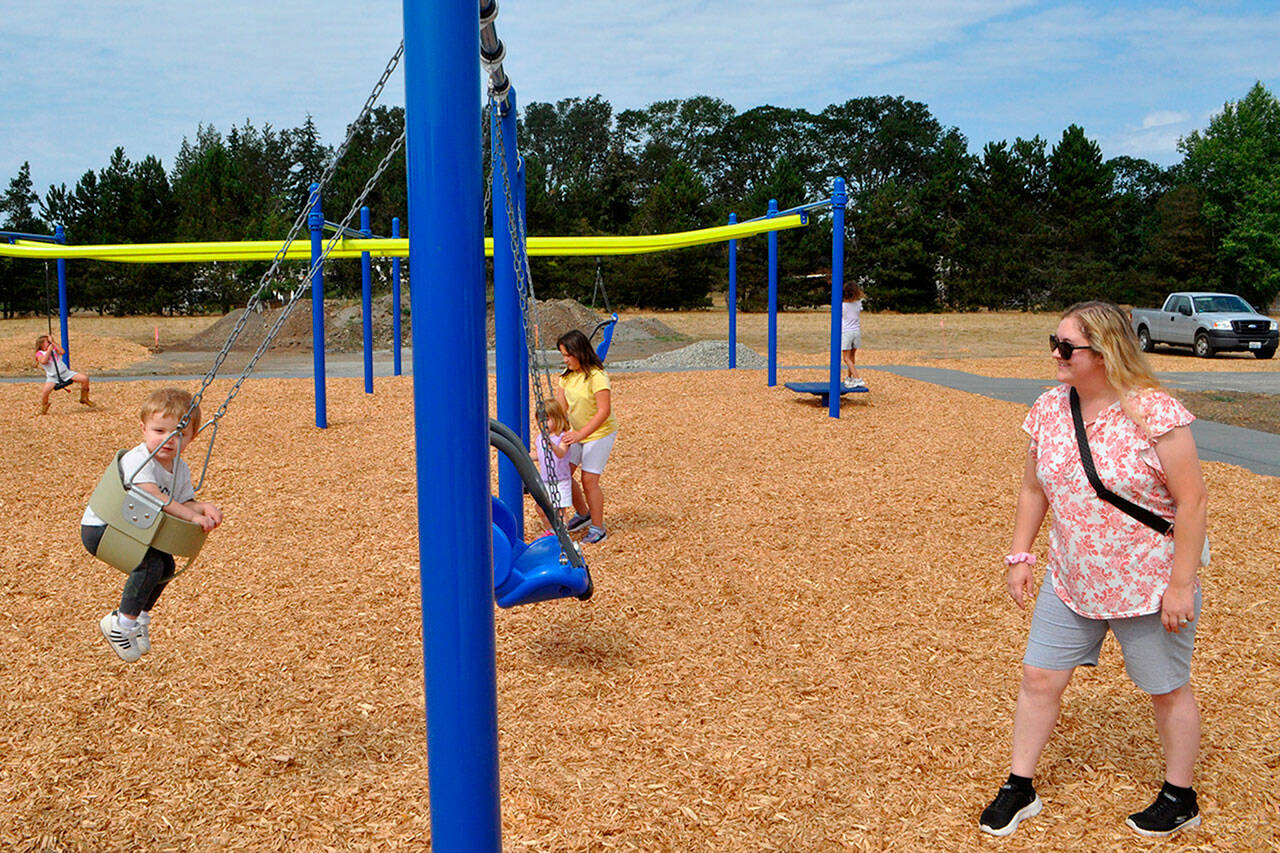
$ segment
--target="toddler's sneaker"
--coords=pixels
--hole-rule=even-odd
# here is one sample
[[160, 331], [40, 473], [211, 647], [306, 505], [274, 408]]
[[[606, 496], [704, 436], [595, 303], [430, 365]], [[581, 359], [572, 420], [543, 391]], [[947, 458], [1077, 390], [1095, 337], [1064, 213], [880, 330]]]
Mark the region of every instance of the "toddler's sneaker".
[[138, 619], [138, 630], [136, 638], [136, 644], [141, 655], [148, 654], [151, 650], [151, 646], [149, 634], [150, 617], [144, 618], [140, 615]]
[[590, 544], [594, 544], [604, 540], [607, 536], [607, 532], [605, 528], [592, 525], [589, 529], [587, 535], [583, 537], [582, 542]]
[[1043, 804], [1033, 788], [1025, 789], [1019, 788], [1011, 782], [1006, 782], [1000, 789], [996, 797], [980, 816], [980, 829], [985, 833], [996, 836], [1007, 836], [1015, 831], [1020, 821], [1040, 813]]
[[566, 527], [569, 532], [575, 532], [590, 524], [590, 514], [575, 513], [566, 523]]
[[142, 653], [137, 641], [139, 628], [127, 629], [120, 625], [118, 610], [115, 610], [103, 617], [99, 624], [102, 633], [115, 653], [126, 662], [133, 662], [138, 660]]
[[1165, 783], [1153, 803], [1145, 809], [1128, 817], [1126, 824], [1140, 834], [1149, 837], [1162, 837], [1171, 835], [1183, 829], [1198, 827], [1201, 822], [1195, 792], [1191, 790], [1190, 797], [1179, 796]]

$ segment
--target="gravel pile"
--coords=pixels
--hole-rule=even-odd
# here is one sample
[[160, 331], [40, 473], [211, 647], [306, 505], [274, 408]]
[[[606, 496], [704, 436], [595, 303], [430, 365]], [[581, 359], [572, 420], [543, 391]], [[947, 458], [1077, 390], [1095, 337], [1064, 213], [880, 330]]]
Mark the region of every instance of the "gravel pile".
[[[637, 370], [708, 369], [729, 367], [729, 346], [727, 341], [699, 341], [679, 349], [657, 354], [641, 360], [612, 362], [607, 367], [620, 369]], [[767, 359], [743, 344], [737, 344], [737, 367], [752, 369], [767, 367]]]

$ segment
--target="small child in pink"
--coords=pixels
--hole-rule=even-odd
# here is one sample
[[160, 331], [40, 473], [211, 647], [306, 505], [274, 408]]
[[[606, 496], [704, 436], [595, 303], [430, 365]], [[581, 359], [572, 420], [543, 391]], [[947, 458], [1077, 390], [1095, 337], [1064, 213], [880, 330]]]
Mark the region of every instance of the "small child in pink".
[[[540, 431], [535, 431], [533, 439], [534, 448], [543, 484], [550, 499], [560, 510], [562, 522], [564, 508], [572, 505], [572, 474], [568, 456], [569, 446], [563, 443], [564, 434], [571, 430], [567, 415], [560, 403], [554, 399], [547, 399], [542, 404], [547, 424], [548, 433], [545, 442]], [[551, 523], [539, 506], [539, 513], [548, 529]]]

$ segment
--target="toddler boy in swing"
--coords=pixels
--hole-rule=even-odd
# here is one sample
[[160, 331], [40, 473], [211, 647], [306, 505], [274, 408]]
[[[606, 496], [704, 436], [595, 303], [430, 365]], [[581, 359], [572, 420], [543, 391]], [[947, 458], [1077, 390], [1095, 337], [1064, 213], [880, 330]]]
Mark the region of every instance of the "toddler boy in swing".
[[[198, 405], [191, 412], [189, 421], [181, 433], [174, 434], [193, 400], [191, 393], [175, 388], [163, 388], [148, 395], [141, 408], [142, 443], [125, 453], [121, 460], [122, 473], [127, 481], [161, 499], [171, 498], [163, 511], [211, 531], [222, 522], [222, 512], [213, 504], [196, 500], [190, 469], [179, 453], [193, 437], [200, 424], [201, 414]], [[126, 662], [132, 662], [150, 651], [149, 627], [152, 609], [176, 570], [174, 555], [149, 547], [141, 562], [127, 576], [119, 607], [102, 618], [98, 626], [114, 652]], [[106, 522], [87, 507], [81, 522], [82, 543], [95, 556], [106, 529]]]

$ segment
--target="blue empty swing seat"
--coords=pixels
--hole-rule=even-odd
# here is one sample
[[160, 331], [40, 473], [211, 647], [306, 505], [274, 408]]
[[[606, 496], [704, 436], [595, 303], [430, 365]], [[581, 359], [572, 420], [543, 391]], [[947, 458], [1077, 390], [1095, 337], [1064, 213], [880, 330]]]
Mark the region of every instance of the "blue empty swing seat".
[[588, 337], [589, 340], [594, 338], [597, 332], [603, 331], [603, 336], [600, 344], [595, 347], [598, 356], [603, 363], [607, 360], [607, 356], [611, 343], [615, 327], [619, 319], [617, 313], [613, 312], [608, 320], [602, 321], [598, 324]]
[[[831, 386], [829, 382], [788, 382], [784, 384], [787, 389], [799, 393], [813, 394], [819, 397], [821, 405], [828, 405], [830, 400], [830, 392]], [[864, 393], [870, 390], [864, 386], [850, 388], [841, 385], [839, 389], [840, 396], [851, 393]]]
[[570, 564], [556, 536], [544, 536], [526, 545], [517, 534], [515, 516], [499, 498], [492, 497], [493, 558], [495, 599], [500, 607], [508, 608], [524, 604], [561, 598], [574, 597], [585, 600], [591, 596], [593, 589], [590, 575], [585, 565], [576, 567]]

